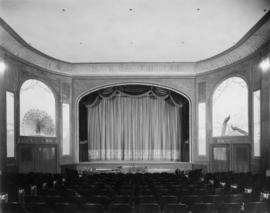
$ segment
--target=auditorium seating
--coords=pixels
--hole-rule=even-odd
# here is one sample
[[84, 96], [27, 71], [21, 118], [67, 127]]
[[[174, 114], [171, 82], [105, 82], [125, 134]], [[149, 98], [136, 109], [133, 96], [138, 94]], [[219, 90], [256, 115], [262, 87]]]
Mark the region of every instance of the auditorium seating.
[[254, 212], [263, 213], [269, 211], [269, 202], [267, 198], [269, 193], [270, 188], [269, 179], [263, 175], [241, 174], [236, 174], [231, 172], [223, 173], [210, 173], [203, 175], [198, 171], [191, 171], [187, 174], [181, 173], [177, 174], [169, 173], [121, 174], [123, 173], [85, 173], [80, 175], [75, 171], [68, 171], [65, 175], [42, 174], [2, 174], [3, 185], [3, 189], [2, 193], [8, 193], [9, 197], [8, 202], [1, 201], [1, 208], [2, 212], [45, 213], [67, 213], [71, 212], [88, 213], [120, 213], [124, 212], [137, 213], [143, 212], [152, 213], [184, 213], [189, 212], [196, 213], [213, 212], [217, 213], [244, 212], [250, 213]]
[[164, 207], [164, 213], [188, 213], [188, 206], [185, 204], [177, 203], [179, 204], [172, 204], [170, 203]]

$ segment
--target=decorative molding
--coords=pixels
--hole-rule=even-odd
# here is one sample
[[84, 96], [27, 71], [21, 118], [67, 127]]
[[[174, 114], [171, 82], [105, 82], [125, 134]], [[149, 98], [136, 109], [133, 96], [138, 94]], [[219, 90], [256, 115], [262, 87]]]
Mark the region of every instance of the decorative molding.
[[225, 51], [213, 57], [201, 61], [193, 62], [147, 62], [103, 63], [73, 63], [62, 61], [47, 55], [32, 47], [19, 36], [4, 20], [0, 18], [0, 45], [1, 49], [21, 60], [39, 67], [45, 70], [59, 74], [71, 76], [151, 76], [155, 75], [166, 76], [196, 76], [196, 75], [208, 72], [212, 72], [216, 70], [233, 64], [253, 54], [270, 41], [270, 12], [268, 12], [243, 38], [232, 47]]

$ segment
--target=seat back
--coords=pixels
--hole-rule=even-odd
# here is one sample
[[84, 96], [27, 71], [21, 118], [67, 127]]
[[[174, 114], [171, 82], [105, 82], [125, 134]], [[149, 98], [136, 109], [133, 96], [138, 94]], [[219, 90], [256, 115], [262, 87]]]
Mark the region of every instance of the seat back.
[[82, 205], [82, 212], [85, 213], [103, 213], [105, 212], [104, 208], [101, 204], [93, 203], [85, 203], [83, 204]]
[[27, 211], [22, 207], [20, 203], [16, 202], [11, 202], [13, 203], [1, 203], [0, 206], [0, 210], [4, 213], [27, 213]]
[[130, 204], [131, 202], [131, 197], [128, 195], [116, 195], [115, 197], [114, 195], [113, 202], [116, 203], [125, 203]]
[[239, 213], [241, 210], [242, 204], [238, 203], [223, 203], [219, 208], [218, 212], [221, 213]]
[[146, 190], [148, 189], [144, 190], [140, 190], [138, 193], [141, 195], [151, 195], [154, 193], [150, 190]]
[[164, 195], [160, 197], [160, 203], [161, 209], [163, 209], [165, 205], [166, 205], [170, 203], [177, 203], [178, 199], [176, 196], [170, 195]]
[[244, 195], [242, 194], [229, 194], [231, 195], [226, 195], [224, 198], [224, 202], [227, 203], [243, 203], [244, 199]]
[[167, 204], [170, 203], [177, 203], [178, 200], [176, 196], [172, 195], [165, 195], [161, 196], [160, 200], [165, 203]]
[[200, 197], [197, 195], [187, 195], [183, 197], [182, 202], [183, 203], [184, 203], [190, 207], [194, 204], [197, 203], [201, 202], [200, 201]]
[[41, 202], [45, 202], [45, 200], [43, 196], [39, 196], [25, 195], [25, 197], [24, 198], [26, 203]]
[[188, 213], [188, 206], [184, 204], [174, 204], [170, 203], [164, 206], [164, 213]]
[[268, 212], [268, 208], [267, 203], [263, 202], [249, 202], [251, 203], [247, 203], [245, 207], [245, 213], [264, 213]]
[[215, 206], [215, 204], [213, 203], [196, 203], [198, 204], [194, 204], [191, 208], [191, 212], [194, 213], [214, 213], [216, 211]]
[[72, 203], [55, 203], [52, 208], [55, 213], [69, 213], [80, 212], [80, 211], [77, 205], [76, 205]]
[[26, 210], [30, 213], [47, 213], [51, 212], [51, 208], [50, 210], [49, 205], [44, 202], [32, 202], [30, 203], [26, 203], [25, 206]]
[[145, 196], [140, 196], [137, 198], [137, 202], [140, 203], [155, 203], [156, 201], [155, 197], [152, 195], [143, 195]]
[[138, 213], [162, 213], [162, 212], [159, 205], [156, 203], [142, 203], [144, 204], [139, 204], [138, 209]]
[[215, 203], [216, 205], [220, 205], [223, 201], [223, 196], [219, 195], [206, 195], [202, 197], [202, 201], [205, 203]]
[[107, 208], [111, 201], [111, 200], [108, 196], [102, 195], [96, 195], [94, 198], [95, 203], [97, 203], [101, 204], [106, 208]]
[[111, 204], [109, 207], [109, 211], [107, 212], [112, 213], [131, 213], [132, 211], [132, 209], [130, 205], [129, 204], [121, 203], [113, 203], [115, 204]]
[[51, 196], [43, 196], [44, 201], [51, 206], [55, 203], [61, 203], [65, 202], [65, 201], [64, 197], [58, 195], [55, 195]]

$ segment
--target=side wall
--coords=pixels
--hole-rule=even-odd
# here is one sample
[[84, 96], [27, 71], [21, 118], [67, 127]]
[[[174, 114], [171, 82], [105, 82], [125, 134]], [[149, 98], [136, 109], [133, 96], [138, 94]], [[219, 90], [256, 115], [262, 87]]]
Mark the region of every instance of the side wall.
[[[250, 144], [250, 167], [252, 172], [255, 172], [269, 168], [269, 149], [270, 129], [270, 125], [269, 121], [270, 117], [269, 93], [270, 85], [270, 72], [263, 72], [259, 67], [263, 52], [268, 52], [268, 48], [266, 45], [261, 51], [229, 67], [217, 70], [217, 71], [206, 74], [199, 75], [196, 79], [196, 102], [199, 103], [199, 84], [203, 82], [205, 85], [206, 119], [206, 130], [207, 152], [207, 156], [196, 156], [199, 162], [210, 162], [210, 144], [229, 141], [236, 141]], [[242, 77], [247, 82], [249, 91], [248, 99], [249, 133], [248, 137], [238, 137], [214, 138], [212, 135], [212, 96], [216, 87], [225, 79], [234, 76]], [[252, 92], [259, 89], [261, 90], [261, 157], [254, 157], [253, 152], [253, 103]], [[198, 131], [195, 131], [194, 137], [198, 139]], [[199, 123], [197, 119], [195, 123]], [[198, 153], [197, 149], [194, 153]]]
[[[61, 158], [59, 158], [61, 150], [61, 113], [62, 115], [61, 107], [61, 103], [63, 102], [71, 104], [72, 96], [72, 92], [71, 88], [72, 80], [70, 77], [67, 77], [50, 73], [32, 65], [21, 62], [16, 58], [14, 58], [0, 51], [0, 57], [4, 60], [7, 67], [4, 73], [0, 74], [0, 127], [1, 125], [0, 132], [0, 152], [1, 160], [0, 169], [11, 169], [17, 171], [18, 161], [18, 150], [16, 144], [23, 143], [28, 143], [29, 141], [33, 141], [39, 144], [43, 144], [50, 143], [57, 144], [59, 152], [57, 155], [58, 169], [56, 170], [60, 171], [60, 166]], [[56, 110], [56, 137], [48, 139], [42, 138], [38, 139], [34, 137], [20, 137], [19, 133], [20, 109], [19, 111], [20, 95], [20, 88], [24, 81], [29, 79], [36, 79], [41, 81], [47, 85], [51, 90], [55, 96]], [[6, 99], [5, 95], [6, 91], [14, 92], [15, 102], [15, 158], [7, 159], [6, 156]]]

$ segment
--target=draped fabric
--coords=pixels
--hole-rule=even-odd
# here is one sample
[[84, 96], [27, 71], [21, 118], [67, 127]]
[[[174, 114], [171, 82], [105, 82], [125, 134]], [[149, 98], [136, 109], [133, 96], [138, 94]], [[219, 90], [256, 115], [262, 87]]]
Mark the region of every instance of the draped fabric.
[[138, 97], [147, 96], [154, 96], [154, 97], [163, 99], [169, 104], [174, 105], [172, 106], [182, 107], [183, 102], [183, 98], [177, 94], [168, 90], [162, 88], [145, 86], [131, 85], [127, 86], [110, 87], [102, 90], [101, 90], [97, 93], [93, 93], [89, 98], [88, 107], [97, 105], [103, 99], [110, 99], [120, 95], [121, 94], [125, 96], [134, 96]]
[[166, 90], [156, 91], [143, 88], [139, 91], [134, 92], [131, 87], [130, 91], [115, 89], [106, 90], [99, 94], [87, 105], [88, 111], [88, 134], [89, 160], [167, 160], [176, 161], [181, 159], [180, 153], [181, 135], [181, 104], [174, 100]]

